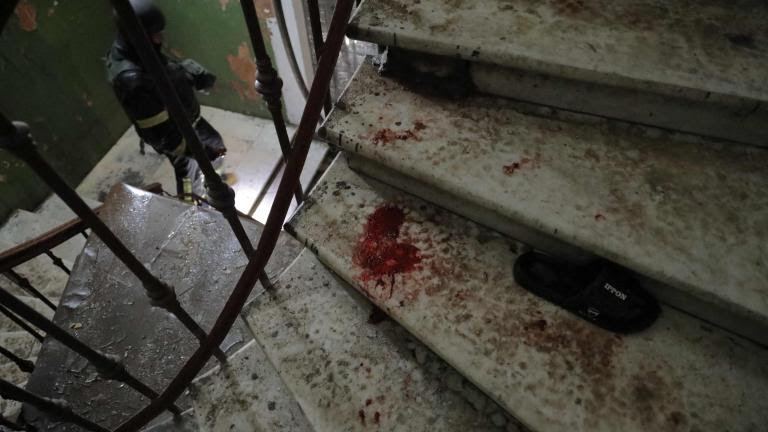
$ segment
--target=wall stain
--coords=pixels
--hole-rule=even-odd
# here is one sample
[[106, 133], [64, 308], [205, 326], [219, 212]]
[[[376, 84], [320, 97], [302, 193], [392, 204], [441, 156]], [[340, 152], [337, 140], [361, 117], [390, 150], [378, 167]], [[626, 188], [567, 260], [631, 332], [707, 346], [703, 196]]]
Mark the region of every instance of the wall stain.
[[239, 94], [242, 99], [259, 100], [260, 97], [254, 86], [257, 70], [255, 62], [251, 56], [248, 44], [243, 41], [238, 47], [238, 52], [237, 56], [229, 55], [227, 57], [230, 69], [242, 82], [232, 81], [230, 83], [234, 90]]
[[21, 29], [29, 32], [34, 31], [38, 28], [37, 19], [37, 12], [35, 6], [30, 3], [29, 0], [22, 0], [15, 9], [15, 13], [19, 19], [19, 24]]

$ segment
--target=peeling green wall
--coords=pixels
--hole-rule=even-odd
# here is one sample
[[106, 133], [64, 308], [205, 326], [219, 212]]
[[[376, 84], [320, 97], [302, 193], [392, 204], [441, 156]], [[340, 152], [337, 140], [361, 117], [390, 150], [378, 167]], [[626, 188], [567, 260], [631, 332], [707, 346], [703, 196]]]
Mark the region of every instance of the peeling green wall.
[[[70, 185], [77, 185], [129, 126], [105, 78], [103, 57], [115, 35], [109, 1], [80, 1], [22, 0], [0, 37], [0, 110], [10, 118], [27, 121], [30, 125], [41, 152]], [[158, 0], [168, 16], [167, 49], [174, 55], [194, 58], [219, 76], [217, 85], [209, 94], [200, 97], [201, 103], [253, 115], [265, 115], [266, 111], [248, 76], [255, 71], [246, 31], [237, 1], [221, 0]], [[16, 209], [34, 210], [50, 192], [22, 163], [0, 149], [0, 222]], [[261, 15], [269, 14], [265, 0], [256, 0]]]

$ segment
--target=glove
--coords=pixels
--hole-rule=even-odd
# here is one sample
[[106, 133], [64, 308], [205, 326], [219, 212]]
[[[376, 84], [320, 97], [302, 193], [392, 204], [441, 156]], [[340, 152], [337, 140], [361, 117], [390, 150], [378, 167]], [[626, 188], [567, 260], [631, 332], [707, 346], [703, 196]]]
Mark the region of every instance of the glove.
[[205, 90], [210, 88], [216, 83], [216, 76], [205, 69], [202, 65], [191, 59], [186, 59], [180, 63], [190, 77], [194, 87], [198, 90]]

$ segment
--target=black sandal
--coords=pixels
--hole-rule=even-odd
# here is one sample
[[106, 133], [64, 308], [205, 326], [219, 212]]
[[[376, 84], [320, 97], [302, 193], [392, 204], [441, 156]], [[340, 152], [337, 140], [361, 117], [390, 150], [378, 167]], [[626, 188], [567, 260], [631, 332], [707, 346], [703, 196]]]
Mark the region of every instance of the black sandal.
[[657, 301], [640, 287], [629, 272], [616, 265], [606, 261], [598, 261], [585, 265], [572, 265], [547, 255], [537, 252], [528, 252], [519, 256], [514, 264], [514, 277], [519, 285], [538, 296], [578, 315], [598, 326], [617, 333], [630, 333], [640, 331], [650, 326], [658, 317], [661, 311]]

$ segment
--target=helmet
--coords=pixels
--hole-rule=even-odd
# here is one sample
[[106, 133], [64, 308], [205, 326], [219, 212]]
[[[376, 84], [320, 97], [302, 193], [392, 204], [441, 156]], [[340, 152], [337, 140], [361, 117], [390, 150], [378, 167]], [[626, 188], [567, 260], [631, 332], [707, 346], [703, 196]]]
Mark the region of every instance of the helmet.
[[166, 23], [165, 17], [162, 11], [156, 6], [152, 0], [129, 0], [130, 3], [135, 13], [148, 35], [158, 33], [164, 30]]

